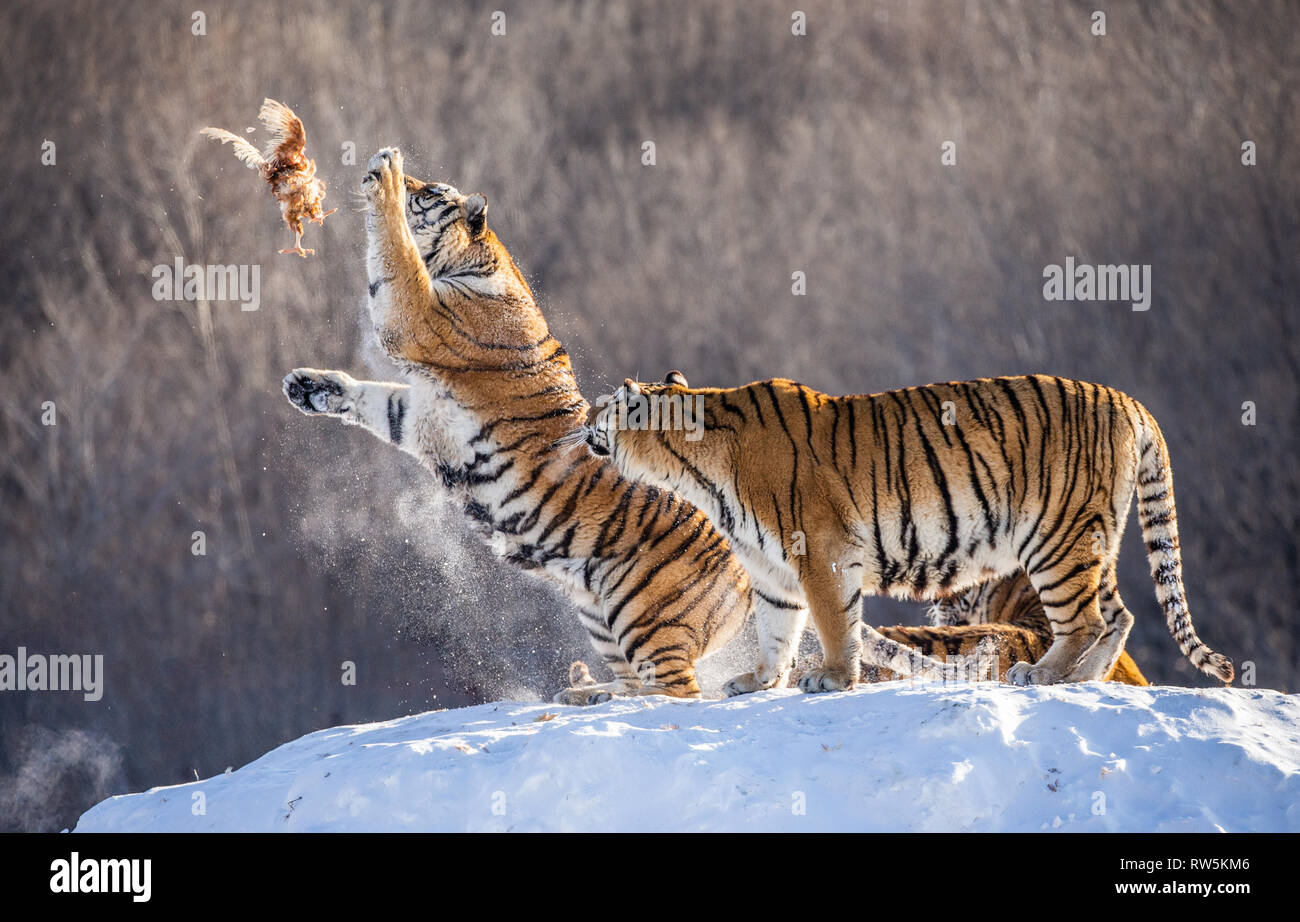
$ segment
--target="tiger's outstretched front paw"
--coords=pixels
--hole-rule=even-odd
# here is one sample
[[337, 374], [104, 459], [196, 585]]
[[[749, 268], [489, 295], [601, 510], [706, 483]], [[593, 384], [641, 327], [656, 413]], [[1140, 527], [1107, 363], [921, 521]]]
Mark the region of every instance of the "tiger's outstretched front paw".
[[853, 687], [856, 679], [846, 670], [816, 668], [810, 670], [801, 677], [798, 684], [800, 689], [807, 693], [819, 693], [846, 690]]
[[350, 375], [339, 371], [324, 371], [308, 368], [297, 368], [283, 378], [282, 389], [288, 400], [303, 413], [311, 415], [317, 414], [340, 415], [351, 409], [354, 389], [357, 383]]
[[367, 166], [367, 172], [361, 183], [361, 190], [369, 202], [373, 211], [377, 212], [383, 209], [391, 209], [399, 215], [404, 215], [406, 203], [406, 187], [401, 151], [397, 148], [382, 148], [372, 156]]

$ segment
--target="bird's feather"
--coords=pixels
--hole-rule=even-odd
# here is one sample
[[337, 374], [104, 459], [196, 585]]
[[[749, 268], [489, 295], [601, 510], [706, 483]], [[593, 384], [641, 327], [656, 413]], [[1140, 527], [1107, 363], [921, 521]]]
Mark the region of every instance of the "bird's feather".
[[201, 134], [212, 139], [220, 141], [222, 144], [229, 143], [233, 145], [235, 156], [251, 168], [258, 168], [263, 164], [264, 159], [260, 152], [248, 141], [228, 131], [212, 127], [201, 128]]
[[275, 156], [291, 159], [301, 154], [305, 147], [306, 139], [304, 125], [290, 108], [279, 102], [268, 97], [264, 99], [258, 116], [273, 137], [268, 144], [264, 155], [267, 160]]

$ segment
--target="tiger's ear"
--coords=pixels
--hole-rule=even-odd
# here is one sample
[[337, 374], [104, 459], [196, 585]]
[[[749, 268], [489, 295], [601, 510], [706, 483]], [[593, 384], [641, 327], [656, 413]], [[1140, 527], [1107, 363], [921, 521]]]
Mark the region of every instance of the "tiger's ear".
[[480, 193], [473, 193], [467, 197], [464, 204], [467, 223], [471, 231], [477, 234], [484, 228], [488, 206], [487, 197]]
[[678, 370], [670, 370], [665, 376], [664, 383], [670, 385], [679, 386], [684, 388], [689, 387], [687, 380], [683, 373]]
[[641, 396], [641, 390], [637, 382], [634, 381], [630, 378], [626, 378], [624, 383], [627, 393], [633, 396]]

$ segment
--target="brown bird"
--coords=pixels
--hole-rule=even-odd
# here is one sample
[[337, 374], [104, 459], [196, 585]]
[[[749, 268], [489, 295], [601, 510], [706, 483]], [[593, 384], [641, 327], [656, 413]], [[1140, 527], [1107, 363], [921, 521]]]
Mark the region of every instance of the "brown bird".
[[228, 131], [211, 127], [202, 128], [200, 134], [224, 143], [231, 143], [237, 157], [251, 168], [257, 168], [280, 204], [283, 219], [296, 236], [294, 248], [279, 250], [281, 254], [296, 253], [304, 258], [315, 251], [301, 247], [304, 219], [323, 225], [324, 218], [334, 213], [337, 208], [321, 213], [327, 184], [316, 178], [316, 164], [304, 154], [306, 136], [302, 122], [290, 108], [270, 98], [265, 98], [259, 112], [259, 118], [273, 137], [262, 154], [249, 141]]

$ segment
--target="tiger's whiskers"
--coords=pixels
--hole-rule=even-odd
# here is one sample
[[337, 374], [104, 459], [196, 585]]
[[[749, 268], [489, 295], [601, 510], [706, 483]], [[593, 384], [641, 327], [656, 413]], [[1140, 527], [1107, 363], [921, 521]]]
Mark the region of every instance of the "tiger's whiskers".
[[556, 450], [571, 451], [574, 447], [587, 442], [588, 438], [589, 430], [585, 424], [569, 431], [555, 440], [551, 446], [552, 450]]

